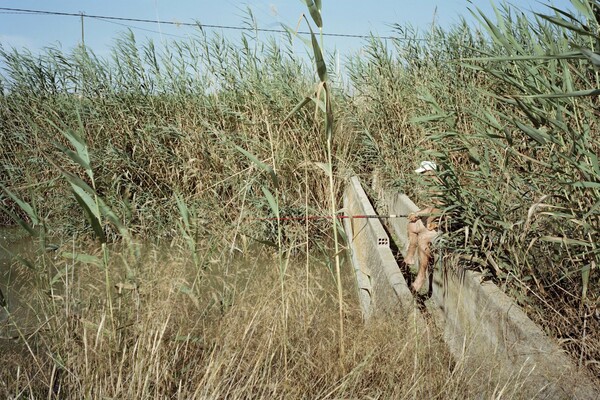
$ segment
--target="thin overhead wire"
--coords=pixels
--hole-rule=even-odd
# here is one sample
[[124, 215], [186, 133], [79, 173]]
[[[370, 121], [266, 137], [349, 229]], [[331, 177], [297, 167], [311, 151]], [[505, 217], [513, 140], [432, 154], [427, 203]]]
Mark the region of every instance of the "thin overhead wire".
[[[0, 7], [0, 11], [15, 12], [26, 14], [48, 15], [53, 16], [84, 17], [108, 21], [136, 22], [141, 23], [149, 23], [161, 25], [168, 25], [205, 28], [216, 29], [246, 31], [254, 31], [272, 33], [288, 33], [288, 31], [283, 29], [256, 28], [225, 25], [206, 24], [199, 22], [185, 22], [163, 21], [139, 18], [118, 17], [114, 16], [98, 15], [82, 13], [75, 13], [52, 11], [16, 8]], [[328, 33], [324, 32], [322, 36], [331, 37], [345, 38], [366, 39], [371, 39], [373, 35], [337, 33]], [[415, 38], [405, 38], [389, 36], [384, 36], [380, 39], [421, 41], [425, 41], [425, 39]], [[302, 35], [310, 35], [311, 33], [307, 31], [298, 31], [297, 34]]]
[[126, 24], [109, 20], [103, 18], [95, 17], [89, 17], [95, 20], [116, 25], [132, 29], [134, 29], [146, 32], [158, 34], [162, 36], [166, 36], [173, 37], [181, 39], [186, 39], [186, 37], [184, 36], [169, 33], [161, 32], [155, 30], [144, 28], [139, 27]]

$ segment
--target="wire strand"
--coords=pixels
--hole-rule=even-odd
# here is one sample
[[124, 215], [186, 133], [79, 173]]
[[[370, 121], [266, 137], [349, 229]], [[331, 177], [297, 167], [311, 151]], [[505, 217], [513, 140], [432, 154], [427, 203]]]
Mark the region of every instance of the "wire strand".
[[[283, 29], [255, 28], [225, 25], [205, 24], [198, 22], [191, 23], [187, 22], [163, 21], [147, 19], [110, 16], [79, 13], [75, 13], [52, 11], [16, 8], [0, 7], [2, 11], [21, 13], [25, 15], [30, 14], [76, 17], [84, 17], [106, 20], [129, 22], [149, 23], [161, 25], [168, 25], [194, 27], [216, 29], [246, 31], [254, 31], [272, 33], [288, 33], [288, 31]], [[374, 35], [335, 33], [326, 33], [324, 32], [322, 36], [343, 38], [370, 39]], [[405, 38], [389, 36], [378, 37], [385, 40], [424, 41], [427, 39], [415, 38]], [[312, 33], [305, 31], [298, 31], [297, 34], [302, 35], [309, 35]]]
[[186, 39], [186, 37], [184, 36], [169, 33], [161, 32], [154, 30], [135, 26], [113, 21], [98, 17], [89, 17], [97, 21], [108, 23], [128, 28], [142, 31], [151, 33], [160, 34], [158, 35], [173, 37], [181, 39]]

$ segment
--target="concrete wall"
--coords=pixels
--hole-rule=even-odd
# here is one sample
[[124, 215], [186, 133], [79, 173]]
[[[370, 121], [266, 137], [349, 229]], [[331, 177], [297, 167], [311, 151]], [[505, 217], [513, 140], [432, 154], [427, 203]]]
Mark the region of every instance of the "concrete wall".
[[[502, 380], [524, 381], [523, 393], [525, 397], [551, 399], [591, 399], [600, 398], [600, 388], [593, 383], [594, 379], [578, 371], [569, 357], [537, 325], [533, 323], [517, 305], [493, 283], [484, 281], [481, 273], [465, 270], [457, 270], [449, 266], [441, 266], [435, 263], [438, 267], [434, 270], [432, 299], [443, 315], [444, 335], [450, 350], [458, 361], [475, 370], [479, 369], [484, 377], [491, 372]], [[405, 195], [378, 190], [384, 212], [405, 215], [419, 208]], [[402, 217], [388, 220], [388, 225], [399, 242], [398, 247], [405, 254], [407, 239], [407, 220]]]
[[[394, 256], [389, 246], [390, 239], [378, 219], [366, 218], [349, 218], [344, 220], [346, 234], [348, 238], [351, 255], [356, 274], [359, 293], [359, 300], [366, 320], [375, 314], [384, 314], [409, 313], [417, 324], [424, 324], [422, 317], [415, 307], [414, 300], [403, 276], [399, 269]], [[373, 215], [375, 212], [357, 177], [352, 177], [349, 181], [344, 196], [344, 209], [347, 216], [360, 215]]]

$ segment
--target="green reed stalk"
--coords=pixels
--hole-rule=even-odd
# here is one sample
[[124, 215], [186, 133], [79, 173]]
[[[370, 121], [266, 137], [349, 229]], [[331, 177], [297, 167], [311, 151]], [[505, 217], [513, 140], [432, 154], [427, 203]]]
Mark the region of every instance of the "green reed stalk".
[[326, 65], [322, 54], [323, 40], [323, 26], [321, 14], [321, 1], [305, 0], [312, 18], [319, 29], [321, 45], [320, 47], [307, 19], [305, 18], [311, 33], [311, 38], [317, 71], [320, 81], [315, 96], [315, 104], [320, 101], [322, 92], [325, 105], [325, 128], [327, 148], [327, 172], [329, 183], [330, 211], [332, 226], [332, 232], [334, 240], [335, 264], [339, 311], [339, 350], [340, 362], [342, 362], [345, 354], [344, 341], [344, 320], [343, 291], [341, 277], [341, 273], [339, 243], [336, 218], [337, 212], [333, 171], [333, 151], [332, 146], [334, 126], [334, 119]]

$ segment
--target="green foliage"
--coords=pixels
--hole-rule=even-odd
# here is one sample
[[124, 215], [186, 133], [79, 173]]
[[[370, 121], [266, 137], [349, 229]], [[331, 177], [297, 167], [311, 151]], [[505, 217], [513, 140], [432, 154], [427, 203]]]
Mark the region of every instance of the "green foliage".
[[[484, 229], [471, 234], [466, 252], [479, 252], [489, 247], [484, 243], [493, 241], [492, 253], [505, 274], [517, 268], [527, 275], [528, 264], [553, 265], [567, 245], [567, 261], [575, 267], [599, 262], [600, 250], [594, 245], [600, 228], [596, 222], [599, 216], [593, 207], [600, 199], [597, 185], [600, 180], [595, 159], [600, 147], [600, 139], [594, 132], [598, 77], [594, 70], [594, 52], [582, 46], [591, 38], [599, 41], [597, 24], [593, 14], [577, 16], [554, 9], [556, 16], [539, 16], [531, 21], [518, 13], [516, 18], [507, 10], [497, 13], [498, 22], [494, 23], [480, 11], [481, 22], [493, 40], [491, 57], [467, 60], [466, 65], [474, 71], [484, 71], [489, 78], [489, 87], [478, 89], [482, 95], [492, 94], [495, 101], [483, 109], [465, 109], [469, 119], [469, 130], [461, 129], [456, 132], [440, 132], [434, 140], [450, 150], [444, 156], [446, 161], [461, 160], [458, 179], [446, 182], [445, 201], [456, 206], [453, 212], [457, 224], [464, 227], [484, 224]], [[537, 273], [538, 282], [557, 278], [550, 268]], [[467, 191], [461, 201], [448, 195], [458, 191]], [[455, 246], [465, 241], [458, 228]], [[483, 162], [473, 155], [485, 149]], [[499, 191], [503, 196], [490, 198], [489, 191]], [[506, 210], [500, 219], [491, 209]], [[581, 287], [587, 287], [589, 275], [584, 275]], [[465, 154], [471, 165], [462, 162]], [[542, 196], [546, 199], [543, 203], [536, 203]], [[488, 232], [497, 231], [491, 239]], [[534, 212], [528, 213], [534, 203]], [[511, 258], [505, 255], [517, 252]]]
[[[406, 192], [421, 205], [429, 201], [412, 172], [419, 160], [432, 158], [441, 166], [439, 183], [433, 190], [445, 206], [445, 237], [442, 257], [458, 256], [464, 267], [482, 268], [525, 306], [532, 316], [549, 330], [574, 339], [566, 347], [580, 359], [598, 360], [598, 353], [590, 343], [598, 343], [598, 336], [589, 337], [589, 317], [599, 305], [600, 217], [600, 178], [597, 157], [600, 152], [600, 137], [598, 133], [598, 89], [600, 81], [597, 66], [599, 28], [592, 1], [572, 1], [577, 12], [548, 7], [550, 15], [527, 15], [507, 5], [496, 7], [494, 17], [474, 10], [479, 26], [473, 29], [464, 22], [446, 31], [433, 26], [421, 42], [419, 33], [407, 27], [395, 26], [401, 40], [392, 43], [373, 38], [366, 47], [365, 55], [351, 60], [349, 73], [357, 93], [356, 118], [364, 132], [363, 141], [368, 147], [362, 170], [377, 168], [387, 182]], [[463, 261], [477, 258], [482, 265], [469, 264]]]
[[14, 201], [21, 211], [25, 213], [31, 222], [31, 224], [16, 213], [10, 210], [3, 206], [0, 206], [2, 210], [10, 216], [12, 220], [18, 224], [24, 229], [32, 236], [37, 236], [37, 233], [34, 228], [40, 223], [39, 218], [37, 213], [31, 205], [27, 202], [23, 200], [18, 197], [8, 189], [2, 185], [1, 186], [2, 190], [8, 197]]
[[321, 1], [319, 0], [315, 1], [311, 0], [305, 0], [311, 16], [313, 20], [318, 28], [322, 28], [323, 26], [321, 14]]
[[275, 172], [273, 168], [261, 161], [255, 156], [249, 152], [238, 146], [235, 146], [235, 149], [241, 153], [254, 163], [260, 169], [268, 173], [272, 181], [273, 185], [277, 188], [279, 185], [279, 181]]

